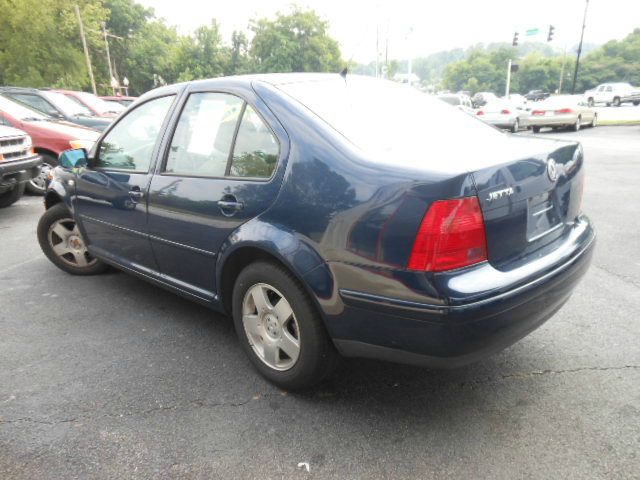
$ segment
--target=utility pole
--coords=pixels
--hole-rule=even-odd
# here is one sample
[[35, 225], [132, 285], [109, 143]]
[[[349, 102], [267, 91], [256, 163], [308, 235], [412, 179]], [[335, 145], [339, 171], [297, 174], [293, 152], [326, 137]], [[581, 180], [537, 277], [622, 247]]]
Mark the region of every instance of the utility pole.
[[575, 94], [575, 91], [579, 66], [580, 59], [582, 48], [584, 34], [586, 23], [587, 13], [589, 4], [589, 0], [586, 0], [585, 8], [584, 12], [582, 28], [579, 46], [578, 46], [576, 62], [574, 71], [572, 87], [571, 94]]
[[[114, 76], [111, 62], [109, 46], [106, 27], [106, 23], [104, 21], [102, 24], [102, 28], [105, 44], [107, 60], [110, 80], [111, 83], [115, 77]], [[112, 94], [116, 95], [115, 94], [115, 90], [112, 86]]]
[[80, 9], [76, 3], [75, 8], [76, 14], [79, 22], [80, 32], [82, 42], [86, 60], [93, 92], [97, 96], [97, 91], [95, 81], [93, 74], [91, 62], [89, 53], [86, 41], [82, 19], [80, 13]]
[[510, 58], [508, 61], [507, 71], [507, 75], [505, 93], [505, 98], [508, 99], [509, 97], [511, 78], [511, 73], [512, 61]]

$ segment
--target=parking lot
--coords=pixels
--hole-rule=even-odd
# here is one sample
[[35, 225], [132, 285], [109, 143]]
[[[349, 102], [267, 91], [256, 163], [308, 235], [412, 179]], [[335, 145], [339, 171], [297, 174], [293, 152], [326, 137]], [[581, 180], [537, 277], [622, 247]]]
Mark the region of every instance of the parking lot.
[[640, 126], [589, 128], [576, 133], [539, 133], [540, 137], [578, 139], [584, 143], [587, 173], [583, 210], [591, 216], [598, 231], [598, 246], [591, 269], [567, 305], [544, 326], [509, 349], [478, 364], [453, 371], [435, 371], [365, 360], [345, 360], [331, 379], [314, 390], [300, 395], [278, 390], [257, 374], [237, 343], [231, 320], [120, 272], [85, 278], [68, 276], [52, 265], [40, 251], [35, 234], [36, 222], [43, 209], [40, 198], [28, 196], [0, 213], [0, 479], [143, 478], [493, 478], [630, 479], [640, 476], [640, 224], [638, 190], [640, 183]]

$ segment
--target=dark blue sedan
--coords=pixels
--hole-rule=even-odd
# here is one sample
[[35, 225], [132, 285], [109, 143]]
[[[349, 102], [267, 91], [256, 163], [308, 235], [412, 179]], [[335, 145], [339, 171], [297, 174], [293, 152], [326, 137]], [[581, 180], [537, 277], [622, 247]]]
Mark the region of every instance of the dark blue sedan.
[[44, 252], [55, 265], [72, 274], [97, 274], [112, 265], [233, 317], [240, 341], [257, 370], [283, 388], [303, 388], [319, 381], [331, 371], [340, 355], [372, 358], [437, 367], [453, 367], [472, 362], [512, 344], [542, 324], [563, 306], [589, 265], [595, 243], [594, 229], [581, 211], [584, 175], [582, 147], [577, 143], [508, 135], [405, 85], [352, 75], [287, 74], [224, 78], [167, 86], [145, 94], [108, 128], [90, 151], [74, 150], [63, 153], [45, 196], [46, 211], [39, 222], [38, 237]]

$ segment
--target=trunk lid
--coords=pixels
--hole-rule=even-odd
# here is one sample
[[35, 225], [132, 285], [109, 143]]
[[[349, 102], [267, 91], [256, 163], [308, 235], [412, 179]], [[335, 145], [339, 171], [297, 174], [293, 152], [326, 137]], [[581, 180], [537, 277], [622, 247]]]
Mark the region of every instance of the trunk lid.
[[489, 263], [497, 269], [506, 270], [516, 267], [539, 253], [541, 249], [557, 241], [566, 234], [580, 212], [583, 183], [583, 150], [577, 142], [543, 141], [530, 142], [530, 153], [516, 156], [516, 160], [485, 167], [472, 172], [485, 222]]

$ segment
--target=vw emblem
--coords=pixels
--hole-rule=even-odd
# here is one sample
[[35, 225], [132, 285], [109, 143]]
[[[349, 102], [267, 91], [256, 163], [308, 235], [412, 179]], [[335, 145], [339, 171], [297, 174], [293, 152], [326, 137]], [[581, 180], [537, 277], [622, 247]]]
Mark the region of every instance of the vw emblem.
[[549, 179], [553, 182], [557, 181], [558, 175], [558, 168], [556, 163], [554, 159], [553, 158], [549, 158], [547, 162], [547, 172]]

